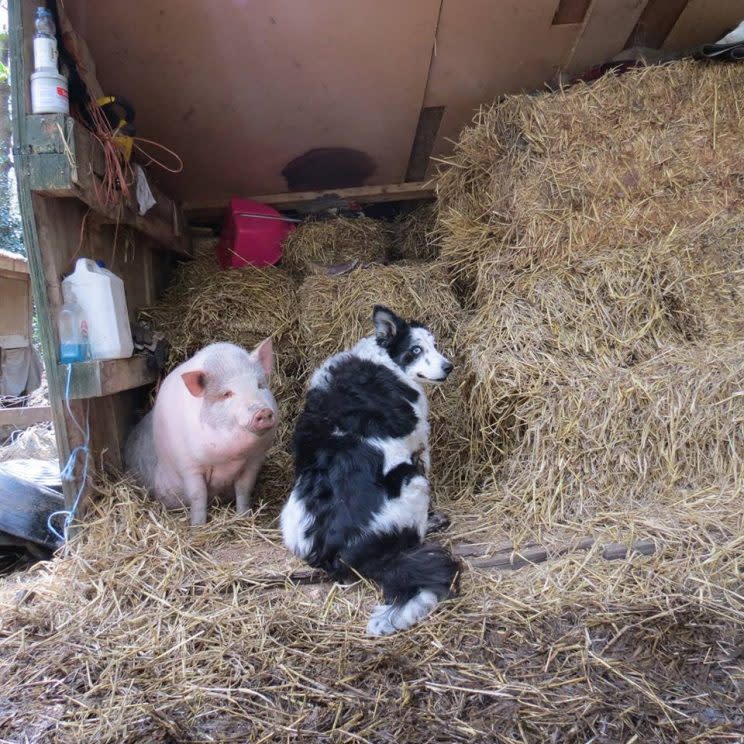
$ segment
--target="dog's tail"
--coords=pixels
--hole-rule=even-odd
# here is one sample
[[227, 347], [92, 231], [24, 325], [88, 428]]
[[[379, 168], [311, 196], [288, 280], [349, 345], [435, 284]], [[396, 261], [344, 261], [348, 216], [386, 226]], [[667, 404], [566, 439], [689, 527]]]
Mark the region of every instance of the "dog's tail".
[[411, 627], [432, 612], [438, 602], [452, 595], [461, 565], [446, 549], [434, 542], [416, 546], [390, 556], [367, 567], [365, 574], [382, 586], [386, 604], [377, 606], [373, 612], [367, 627], [368, 634], [376, 636], [388, 635]]

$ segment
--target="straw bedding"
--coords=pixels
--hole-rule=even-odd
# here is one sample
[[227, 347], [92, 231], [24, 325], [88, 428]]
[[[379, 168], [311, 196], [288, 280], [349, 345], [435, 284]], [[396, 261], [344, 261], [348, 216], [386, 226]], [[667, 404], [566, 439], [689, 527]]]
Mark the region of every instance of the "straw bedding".
[[[206, 528], [190, 529], [185, 514], [165, 512], [126, 482], [101, 482], [93, 517], [65, 555], [0, 584], [0, 738], [12, 741], [102, 741], [617, 742], [741, 741], [744, 680], [741, 574], [744, 551], [744, 346], [742, 222], [735, 210], [741, 184], [738, 111], [729, 93], [742, 73], [735, 68], [681, 64], [605, 78], [554, 96], [516, 97], [485, 111], [459, 142], [451, 167], [440, 176], [437, 233], [441, 259], [363, 268], [341, 276], [311, 275], [297, 288], [285, 271], [218, 271], [206, 253], [181, 270], [164, 303], [148, 315], [175, 337], [176, 355], [219, 336], [249, 345], [272, 333], [279, 352], [283, 429], [259, 482], [259, 513], [240, 519], [230, 507], [216, 507]], [[443, 538], [466, 560], [461, 594], [408, 632], [379, 641], [362, 635], [375, 595], [371, 586], [320, 583], [280, 547], [275, 518], [292, 478], [287, 441], [308, 374], [321, 360], [371, 332], [370, 311], [376, 302], [429, 324], [458, 366], [458, 377], [431, 394], [434, 498], [453, 520]], [[610, 561], [612, 544], [641, 545], [648, 552]], [[526, 556], [543, 563], [501, 571]], [[469, 305], [463, 312], [451, 285]]]
[[731, 571], [743, 542], [719, 532], [667, 532], [667, 547], [658, 555], [632, 562], [606, 562], [594, 554], [569, 554], [546, 565], [501, 575], [473, 569], [465, 574], [462, 595], [412, 631], [384, 640], [368, 640], [362, 633], [373, 594], [363, 587], [285, 585], [280, 577], [292, 569], [291, 561], [274, 559], [265, 541], [277, 541], [276, 533], [220, 510], [206, 528], [191, 531], [185, 521], [146, 503], [124, 483], [109, 487], [82, 539], [63, 557], [3, 586], [0, 659], [0, 734], [11, 742], [37, 731], [36, 741], [76, 742], [271, 741], [463, 742], [574, 741], [683, 741], [734, 741], [743, 723], [740, 702], [742, 624], [733, 606], [739, 586]]
[[282, 266], [293, 274], [302, 276], [314, 273], [323, 268], [355, 261], [362, 264], [385, 262], [390, 248], [390, 231], [385, 223], [364, 216], [353, 218], [340, 217], [336, 219], [304, 222], [285, 239], [283, 247]]

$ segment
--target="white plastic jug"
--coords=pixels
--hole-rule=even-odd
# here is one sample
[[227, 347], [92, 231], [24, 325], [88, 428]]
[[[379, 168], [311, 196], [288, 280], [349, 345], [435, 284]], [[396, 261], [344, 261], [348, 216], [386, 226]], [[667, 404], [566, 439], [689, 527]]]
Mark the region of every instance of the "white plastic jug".
[[63, 280], [62, 285], [65, 302], [77, 301], [87, 318], [91, 358], [96, 359], [114, 359], [131, 357], [133, 350], [133, 342], [130, 329], [123, 281], [117, 276], [106, 269], [100, 267], [91, 259], [79, 258], [76, 263], [74, 272]]

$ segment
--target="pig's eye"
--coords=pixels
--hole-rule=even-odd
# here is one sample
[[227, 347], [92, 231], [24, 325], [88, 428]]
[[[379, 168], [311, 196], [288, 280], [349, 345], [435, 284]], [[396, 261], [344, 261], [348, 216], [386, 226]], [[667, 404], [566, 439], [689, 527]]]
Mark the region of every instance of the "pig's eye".
[[258, 385], [258, 389], [262, 390], [266, 389], [266, 383], [263, 382], [259, 382]]
[[222, 395], [221, 397], [224, 399], [227, 399], [233, 396], [233, 392], [231, 391], [225, 391]]

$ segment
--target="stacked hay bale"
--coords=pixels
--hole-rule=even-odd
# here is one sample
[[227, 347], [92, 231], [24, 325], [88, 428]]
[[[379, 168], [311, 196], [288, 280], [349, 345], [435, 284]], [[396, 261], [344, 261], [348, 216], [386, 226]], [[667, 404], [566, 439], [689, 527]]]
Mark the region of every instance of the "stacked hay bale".
[[[308, 373], [316, 368], [325, 358], [354, 345], [358, 340], [373, 333], [371, 315], [374, 304], [385, 305], [406, 319], [414, 319], [427, 325], [434, 333], [440, 349], [457, 361], [458, 355], [453, 339], [464, 317], [463, 313], [448, 285], [446, 274], [441, 266], [422, 262], [403, 262], [398, 264], [360, 269], [341, 276], [320, 275], [307, 278], [299, 290], [300, 328]], [[439, 388], [429, 389], [434, 494], [444, 499], [453, 497], [465, 484], [468, 475], [467, 454], [467, 419], [459, 386], [459, 375]]]
[[435, 202], [428, 202], [415, 207], [410, 211], [403, 211], [391, 224], [392, 240], [390, 255], [391, 260], [434, 260], [438, 254], [435, 232], [437, 211]]
[[382, 263], [386, 260], [390, 249], [391, 234], [385, 223], [364, 216], [353, 218], [340, 217], [328, 220], [310, 220], [303, 223], [285, 239], [283, 246], [282, 266], [295, 276], [299, 277], [320, 272], [327, 268], [354, 262], [361, 264]]
[[459, 335], [459, 345], [467, 350], [474, 465], [506, 531], [544, 538], [557, 525], [568, 531], [600, 512], [630, 513], [644, 503], [655, 505], [661, 517], [682, 490], [735, 489], [742, 486], [744, 400], [736, 393], [744, 384], [741, 341], [744, 324], [744, 219], [735, 210], [744, 194], [741, 117], [735, 92], [744, 82], [744, 73], [739, 66], [708, 66], [688, 62], [605, 77], [592, 86], [580, 85], [559, 94], [512, 98], [485, 111], [463, 135], [449, 168], [440, 179], [439, 235], [444, 263], [475, 312]]
[[744, 75], [738, 66], [707, 66], [685, 62], [666, 66], [640, 69], [618, 77], [609, 74], [590, 86], [580, 84], [560, 93], [512, 97], [481, 111], [472, 128], [465, 130], [438, 184], [441, 255], [452, 274], [469, 294], [476, 280], [478, 262], [501, 246], [505, 265], [517, 268], [555, 256], [568, 256], [608, 249], [616, 245], [639, 246], [667, 236], [676, 228], [693, 227], [729, 216], [744, 193], [744, 154], [740, 148], [741, 120], [739, 97]]

